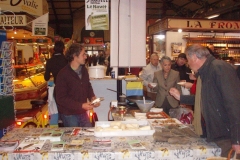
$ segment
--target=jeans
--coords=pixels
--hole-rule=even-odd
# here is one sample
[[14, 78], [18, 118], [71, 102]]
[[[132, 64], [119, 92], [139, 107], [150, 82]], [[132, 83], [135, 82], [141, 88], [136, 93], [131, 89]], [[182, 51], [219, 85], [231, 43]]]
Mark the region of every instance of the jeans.
[[73, 115], [68, 115], [60, 114], [60, 116], [63, 122], [64, 127], [92, 127], [92, 125], [87, 114], [88, 113], [81, 113], [83, 114]]

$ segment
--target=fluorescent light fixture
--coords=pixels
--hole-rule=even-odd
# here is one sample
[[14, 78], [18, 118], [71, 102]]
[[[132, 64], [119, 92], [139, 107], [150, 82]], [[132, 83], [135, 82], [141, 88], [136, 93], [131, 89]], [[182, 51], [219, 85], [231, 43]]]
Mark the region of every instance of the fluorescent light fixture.
[[178, 29], [178, 32], [181, 33], [182, 31], [182, 29]]
[[210, 19], [218, 17], [220, 14], [216, 14], [212, 15], [205, 18]]
[[165, 35], [156, 35], [156, 38], [160, 39], [164, 39], [165, 37]]

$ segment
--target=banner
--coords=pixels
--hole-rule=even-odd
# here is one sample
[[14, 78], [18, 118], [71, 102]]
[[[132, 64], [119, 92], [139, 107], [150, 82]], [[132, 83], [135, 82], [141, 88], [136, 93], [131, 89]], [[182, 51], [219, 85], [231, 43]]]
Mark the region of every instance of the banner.
[[[0, 0], [0, 10], [3, 10], [11, 12], [25, 12], [31, 14], [29, 15], [39, 16], [44, 15], [42, 14], [46, 13], [46, 9], [48, 9], [48, 6], [46, 0], [30, 0], [32, 1], [24, 0]], [[44, 8], [43, 6], [44, 4]]]
[[32, 36], [47, 36], [48, 34], [48, 23], [49, 13], [47, 13], [43, 15], [32, 21]]
[[103, 2], [99, 0], [85, 0], [85, 29], [88, 30], [109, 30], [109, 13], [108, 0], [106, 0]]

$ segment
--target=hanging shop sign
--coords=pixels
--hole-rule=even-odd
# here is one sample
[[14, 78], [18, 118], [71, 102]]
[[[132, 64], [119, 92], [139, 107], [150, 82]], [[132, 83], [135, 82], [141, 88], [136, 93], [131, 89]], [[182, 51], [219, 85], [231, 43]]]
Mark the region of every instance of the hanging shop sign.
[[109, 13], [108, 0], [89, 0], [85, 0], [85, 26], [86, 30], [109, 30]]
[[0, 3], [0, 9], [5, 11], [12, 12], [18, 12], [20, 11], [28, 13], [32, 15], [39, 16], [40, 16], [47, 12], [43, 10], [45, 9], [42, 7], [46, 5], [46, 0], [1, 0]]
[[26, 26], [27, 24], [27, 16], [25, 15], [0, 15], [0, 25], [3, 26]]
[[49, 14], [47, 13], [39, 17], [34, 20], [33, 19], [32, 26], [32, 35], [35, 36], [47, 36], [48, 34], [48, 20]]
[[151, 26], [149, 26], [148, 32], [150, 35], [160, 33], [158, 32], [169, 30], [175, 30], [180, 29], [185, 30], [183, 29], [190, 30], [197, 30], [224, 31], [228, 31], [235, 32], [240, 30], [240, 21], [219, 20], [205, 19], [177, 19], [169, 18], [160, 21]]

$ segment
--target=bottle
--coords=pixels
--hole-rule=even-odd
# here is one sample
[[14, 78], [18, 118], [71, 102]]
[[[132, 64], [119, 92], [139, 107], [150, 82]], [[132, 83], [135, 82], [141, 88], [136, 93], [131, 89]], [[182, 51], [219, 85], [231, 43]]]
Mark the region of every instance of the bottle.
[[114, 79], [115, 79], [115, 71], [111, 71], [111, 78]]

